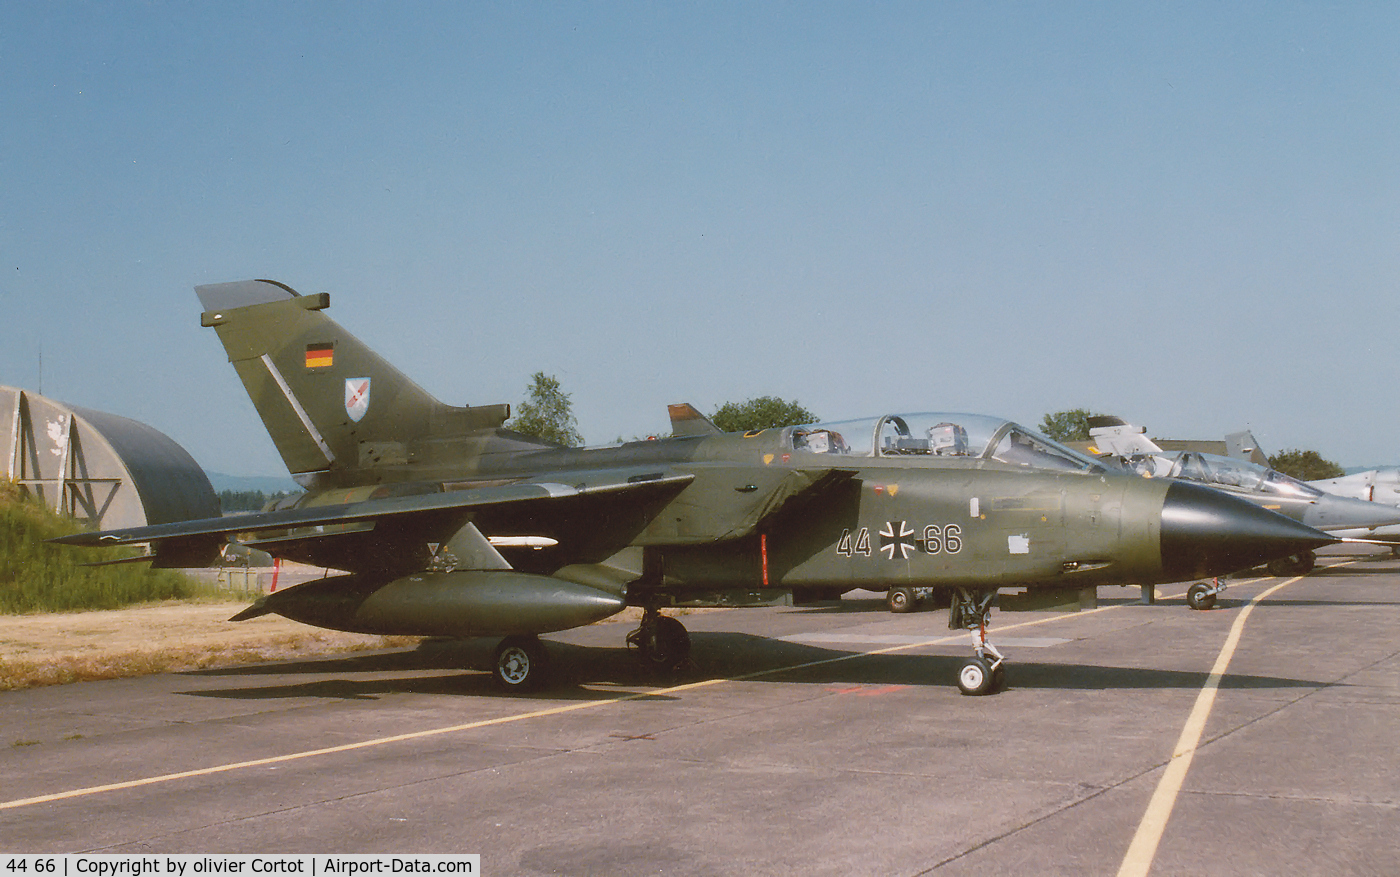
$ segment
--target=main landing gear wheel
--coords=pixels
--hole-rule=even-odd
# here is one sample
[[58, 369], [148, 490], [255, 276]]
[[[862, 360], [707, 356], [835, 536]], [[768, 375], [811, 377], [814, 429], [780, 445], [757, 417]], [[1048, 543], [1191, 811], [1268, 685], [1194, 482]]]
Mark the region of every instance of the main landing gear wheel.
[[548, 656], [542, 642], [536, 636], [512, 635], [503, 639], [496, 649], [493, 667], [493, 676], [498, 686], [507, 691], [524, 691], [536, 689], [544, 680]]
[[1207, 610], [1214, 607], [1216, 603], [1216, 593], [1211, 586], [1201, 582], [1197, 582], [1188, 589], [1186, 599], [1189, 607], [1194, 610]]
[[626, 640], [629, 646], [636, 648], [641, 662], [648, 668], [664, 672], [677, 672], [689, 662], [691, 644], [688, 632], [680, 621], [670, 616], [663, 616], [656, 610], [648, 609], [644, 614], [640, 627], [628, 634]]
[[1310, 550], [1300, 553], [1291, 555], [1268, 562], [1266, 569], [1272, 575], [1278, 577], [1286, 577], [1306, 575], [1314, 569], [1316, 564], [1316, 554]]
[[906, 613], [914, 611], [917, 602], [913, 589], [906, 587], [891, 587], [887, 594], [887, 606], [892, 613]]

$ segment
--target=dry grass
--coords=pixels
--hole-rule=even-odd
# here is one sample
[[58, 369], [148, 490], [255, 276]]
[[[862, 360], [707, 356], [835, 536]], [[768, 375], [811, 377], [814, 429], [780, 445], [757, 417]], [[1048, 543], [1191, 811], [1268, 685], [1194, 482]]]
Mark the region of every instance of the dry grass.
[[[14, 689], [299, 658], [416, 645], [420, 638], [364, 635], [320, 629], [272, 615], [237, 623], [226, 620], [247, 606], [246, 602], [174, 601], [116, 610], [0, 616], [0, 690]], [[631, 607], [603, 622], [638, 623], [642, 613], [639, 608]], [[725, 609], [667, 609], [666, 614], [684, 615]]]
[[229, 603], [165, 603], [118, 610], [0, 617], [0, 690], [122, 677], [414, 645], [417, 638], [368, 636], [313, 628], [273, 615], [234, 624], [226, 619], [247, 606], [245, 602]]

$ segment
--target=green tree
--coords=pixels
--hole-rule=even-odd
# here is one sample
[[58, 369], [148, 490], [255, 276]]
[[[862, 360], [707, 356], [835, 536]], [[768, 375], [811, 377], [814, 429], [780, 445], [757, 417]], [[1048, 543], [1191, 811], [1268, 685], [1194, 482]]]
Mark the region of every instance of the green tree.
[[292, 493], [280, 491], [268, 494], [260, 490], [243, 491], [226, 490], [219, 492], [222, 511], [226, 513], [237, 511], [261, 511], [269, 501], [280, 500], [293, 495]]
[[542, 371], [534, 373], [527, 393], [528, 399], [520, 405], [518, 415], [507, 426], [517, 432], [567, 447], [577, 447], [584, 441], [577, 428], [577, 422], [571, 410], [570, 394], [564, 393], [557, 378], [553, 376], [546, 376]]
[[1044, 435], [1059, 442], [1090, 441], [1088, 417], [1099, 416], [1086, 409], [1076, 408], [1045, 414], [1041, 422], [1040, 430]]
[[816, 415], [803, 407], [795, 400], [790, 402], [773, 396], [762, 396], [738, 403], [728, 402], [719, 407], [710, 419], [721, 430], [727, 432], [739, 432], [811, 423], [819, 419]]
[[1311, 450], [1290, 449], [1268, 456], [1269, 466], [1278, 471], [1304, 481], [1316, 480], [1340, 477], [1345, 474], [1345, 470], [1339, 465], [1320, 456], [1318, 452]]

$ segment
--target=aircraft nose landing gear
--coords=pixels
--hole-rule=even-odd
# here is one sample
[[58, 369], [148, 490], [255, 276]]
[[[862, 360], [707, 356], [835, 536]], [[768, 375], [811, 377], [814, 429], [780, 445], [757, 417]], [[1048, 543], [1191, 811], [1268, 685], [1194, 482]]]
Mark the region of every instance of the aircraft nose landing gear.
[[1212, 583], [1200, 582], [1195, 583], [1188, 588], [1186, 598], [1189, 608], [1196, 610], [1209, 610], [1216, 605], [1218, 595], [1225, 591], [1225, 585], [1221, 584], [1218, 578], [1214, 578]]
[[1005, 687], [1005, 658], [986, 637], [991, 607], [996, 597], [997, 591], [973, 591], [957, 588], [951, 602], [949, 629], [968, 629], [972, 637], [975, 655], [963, 663], [958, 673], [957, 684], [963, 694], [974, 696], [992, 693]]

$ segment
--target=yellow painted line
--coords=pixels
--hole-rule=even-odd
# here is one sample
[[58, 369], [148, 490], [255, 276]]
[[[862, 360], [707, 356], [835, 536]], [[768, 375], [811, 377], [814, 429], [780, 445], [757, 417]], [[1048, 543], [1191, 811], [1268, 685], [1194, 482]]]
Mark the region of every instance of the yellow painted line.
[[[353, 751], [550, 716], [698, 689], [727, 682], [745, 681], [797, 670], [958, 641], [969, 636], [965, 631], [914, 643], [896, 645], [871, 651], [854, 653], [730, 677], [720, 677], [594, 701], [588, 701], [445, 727], [362, 741], [353, 743], [238, 762], [14, 800], [0, 803], [0, 811], [143, 787], [186, 779]], [[1072, 613], [1059, 614], [997, 628], [1000, 632], [1071, 618], [1077, 618], [1139, 604], [1125, 603]]]
[[1238, 645], [1247, 619], [1259, 602], [1281, 589], [1303, 579], [1300, 575], [1282, 582], [1256, 595], [1239, 613], [1186, 721], [1166, 770], [1158, 784], [1118, 871], [1118, 877], [1145, 877], [1151, 869], [1157, 849], [1187, 773], [1191, 765], [1213, 705], [1219, 685]]
[[558, 714], [708, 686], [729, 680], [716, 678], [665, 689], [632, 694], [598, 701], [589, 701], [451, 726], [379, 738], [353, 743], [215, 766], [16, 800], [0, 803], [0, 810], [12, 809], [102, 793], [136, 788], [183, 779], [223, 773], [241, 769], [284, 763], [296, 760], [353, 751], [394, 743], [465, 731]]

